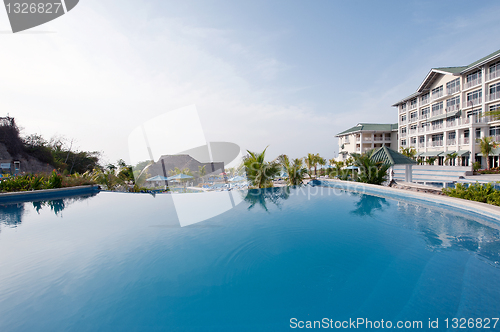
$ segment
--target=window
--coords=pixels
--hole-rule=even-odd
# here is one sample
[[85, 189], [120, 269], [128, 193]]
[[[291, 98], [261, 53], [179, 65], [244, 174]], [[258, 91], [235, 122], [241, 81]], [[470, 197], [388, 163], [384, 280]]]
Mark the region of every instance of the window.
[[425, 143], [425, 136], [419, 136], [419, 143], [421, 144]]
[[447, 112], [457, 110], [459, 109], [460, 100], [460, 96], [456, 96], [447, 100], [446, 101], [446, 110]]
[[400, 105], [400, 110], [405, 111], [406, 111], [406, 103]]
[[427, 93], [421, 96], [421, 104], [424, 105], [428, 103], [429, 103], [430, 95], [430, 93]]
[[457, 125], [456, 124], [456, 121], [458, 117], [450, 117], [446, 119], [447, 123], [447, 125], [448, 127], [453, 126]]
[[401, 141], [401, 145], [404, 146], [406, 146], [406, 139], [402, 139]]
[[432, 116], [434, 116], [439, 115], [443, 113], [443, 103], [442, 101], [438, 103], [432, 105]]
[[464, 133], [464, 138], [469, 138], [469, 130], [465, 130]]
[[391, 137], [391, 133], [386, 133], [385, 136], [386, 139], [390, 139]]
[[491, 105], [490, 104], [489, 109], [490, 112], [495, 111], [500, 111], [500, 104], [493, 104], [495, 105]]
[[401, 133], [404, 134], [406, 134], [407, 130], [407, 128], [406, 127], [402, 127], [401, 129]]
[[500, 126], [493, 126], [495, 127], [491, 127], [489, 131], [490, 134], [488, 135], [493, 136], [500, 136]]
[[482, 77], [482, 73], [481, 70], [478, 70], [466, 76], [466, 88], [468, 88], [476, 85], [481, 83], [482, 82], [481, 77]]
[[454, 140], [456, 137], [456, 133], [454, 132], [449, 132], [448, 135], [448, 139], [450, 140]]
[[422, 119], [425, 119], [430, 117], [430, 109], [431, 108], [427, 107], [421, 110]]
[[417, 98], [416, 98], [410, 101], [410, 109], [413, 109], [417, 107]]
[[476, 128], [475, 135], [476, 133], [476, 139], [480, 139], [481, 137], [481, 130], [480, 128]]
[[482, 91], [483, 90], [479, 89], [466, 94], [467, 95], [467, 102], [466, 106], [472, 106], [481, 103], [482, 95]]
[[416, 144], [416, 137], [412, 137], [411, 139], [410, 137], [410, 143], [412, 144]]
[[401, 118], [401, 123], [402, 123], [406, 122], [407, 116], [406, 115], [402, 115]]
[[441, 118], [440, 120], [432, 121], [432, 127], [433, 131], [435, 129], [439, 129], [443, 127], [443, 121]]
[[491, 65], [490, 64], [489, 71], [489, 79], [492, 79], [497, 77], [500, 76], [500, 61], [495, 63]]
[[498, 83], [490, 85], [489, 92], [489, 99], [487, 100], [492, 100], [500, 98], [500, 83]]
[[454, 80], [447, 83], [446, 86], [447, 90], [447, 94], [450, 95], [456, 92], [460, 91], [460, 78], [458, 78]]
[[440, 86], [436, 88], [432, 89], [432, 98], [435, 99], [440, 97], [443, 96], [443, 85]]
[[432, 146], [443, 146], [443, 134], [435, 134], [437, 135], [432, 135]]
[[412, 122], [417, 120], [418, 116], [416, 115], [419, 114], [415, 111], [416, 112], [412, 112], [410, 115], [410, 118]]

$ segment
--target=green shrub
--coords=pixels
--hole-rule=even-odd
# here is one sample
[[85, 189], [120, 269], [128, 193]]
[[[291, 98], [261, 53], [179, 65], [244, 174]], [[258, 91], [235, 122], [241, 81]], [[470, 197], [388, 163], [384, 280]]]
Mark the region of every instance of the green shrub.
[[62, 186], [62, 176], [56, 173], [58, 172], [54, 171], [53, 171], [46, 184], [46, 188], [48, 189], [52, 189], [61, 188]]
[[468, 187], [463, 184], [457, 183], [455, 188], [451, 188], [443, 189], [443, 193], [448, 196], [486, 203], [494, 205], [500, 206], [500, 190], [496, 190], [492, 184], [480, 184], [476, 182], [475, 184], [470, 184]]

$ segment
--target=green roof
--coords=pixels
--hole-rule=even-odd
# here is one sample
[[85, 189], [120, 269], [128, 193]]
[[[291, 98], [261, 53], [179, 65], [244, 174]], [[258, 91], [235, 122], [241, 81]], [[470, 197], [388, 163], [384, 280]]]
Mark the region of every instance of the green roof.
[[357, 125], [342, 132], [337, 134], [336, 136], [338, 136], [356, 132], [361, 131], [391, 131], [396, 130], [398, 129], [398, 125], [397, 123], [393, 124], [383, 124], [365, 123], [361, 123]]
[[370, 159], [376, 162], [382, 162], [385, 164], [395, 165], [406, 164], [416, 164], [416, 161], [398, 152], [391, 149], [384, 145], [378, 149], [371, 155]]
[[432, 68], [436, 70], [448, 72], [453, 74], [457, 74], [464, 70], [468, 68], [468, 66], [462, 66], [458, 67], [446, 67]]
[[472, 63], [467, 66], [466, 69], [468, 69], [475, 66], [476, 65], [496, 55], [500, 54], [500, 50], [498, 50], [494, 52]]

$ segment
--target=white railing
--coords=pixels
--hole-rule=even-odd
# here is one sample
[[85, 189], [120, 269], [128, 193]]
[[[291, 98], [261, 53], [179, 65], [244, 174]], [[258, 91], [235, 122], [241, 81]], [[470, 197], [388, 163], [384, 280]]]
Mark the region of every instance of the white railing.
[[424, 99], [421, 99], [421, 105], [425, 105], [429, 104], [430, 100], [430, 98], [428, 97]]
[[386, 137], [385, 135], [384, 140], [389, 140], [390, 142], [391, 138], [390, 136], [388, 137], [387, 135]]
[[495, 100], [500, 98], [500, 91], [497, 91], [497, 92], [490, 94], [489, 93], [486, 97], [486, 101], [490, 101]]
[[425, 143], [419, 143], [418, 146], [420, 148], [424, 148], [425, 147]]
[[447, 145], [456, 145], [456, 139], [448, 139], [447, 141]]
[[446, 107], [446, 112], [450, 112], [459, 110], [459, 106], [461, 105], [458, 104], [457, 104], [450, 106]]
[[472, 106], [477, 105], [481, 103], [482, 103], [482, 98], [476, 98], [474, 99], [473, 99], [466, 101], [463, 102], [462, 107], [465, 108]]
[[442, 90], [436, 93], [433, 93], [431, 97], [431, 101], [438, 99], [442, 97], [443, 97], [444, 94]]
[[418, 130], [419, 133], [422, 133], [426, 131], [427, 130], [425, 129], [429, 127], [419, 127]]
[[441, 140], [437, 141], [432, 141], [432, 145], [430, 146], [435, 147], [443, 146], [443, 141]]
[[430, 113], [424, 113], [426, 114], [421, 114], [420, 119], [426, 119], [430, 117]]
[[447, 127], [451, 127], [456, 126], [456, 120], [451, 121], [447, 120], [446, 123]]
[[472, 117], [472, 123], [486, 123], [492, 120], [491, 119], [489, 116], [483, 116], [476, 114], [475, 113]]
[[432, 129], [434, 130], [443, 128], [443, 124], [442, 123], [438, 124], [432, 125]]
[[432, 111], [432, 117], [437, 116], [443, 114], [443, 109], [441, 109], [437, 111]]
[[475, 79], [465, 83], [464, 88], [464, 89], [468, 89], [469, 88], [477, 85], [482, 83], [482, 79], [483, 78], [479, 77]]
[[416, 122], [418, 119], [418, 117], [412, 117], [414, 118], [410, 118], [410, 123]]
[[356, 142], [359, 142], [360, 141], [360, 137], [356, 137]]
[[410, 129], [409, 133], [411, 134], [409, 135], [416, 134], [417, 130], [416, 132], [416, 129]]
[[469, 144], [469, 137], [464, 137], [463, 140], [463, 144]]
[[447, 95], [451, 95], [459, 91], [460, 91], [460, 85], [456, 85], [455, 87], [451, 88], [447, 88]]
[[372, 137], [371, 136], [365, 137], [367, 136], [363, 137], [363, 141], [372, 141]]
[[376, 141], [383, 141], [383, 137], [375, 136], [374, 139]]
[[402, 125], [403, 125], [407, 124], [407, 120], [403, 120], [399, 123]]
[[407, 135], [406, 131], [405, 133], [401, 133], [400, 136], [402, 137], [406, 137]]
[[490, 80], [496, 78], [500, 76], [500, 70], [499, 69], [495, 70], [495, 71], [488, 74], [488, 80]]

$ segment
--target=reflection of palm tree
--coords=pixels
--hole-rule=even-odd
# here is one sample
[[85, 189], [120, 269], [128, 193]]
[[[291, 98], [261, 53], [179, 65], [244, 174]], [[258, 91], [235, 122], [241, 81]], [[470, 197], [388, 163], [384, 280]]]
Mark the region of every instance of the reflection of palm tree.
[[289, 198], [290, 194], [290, 187], [276, 187], [274, 188], [258, 189], [254, 189], [248, 190], [243, 200], [249, 204], [248, 209], [252, 209], [254, 206], [259, 205], [268, 213], [267, 202], [271, 202], [279, 208], [281, 208], [281, 201]]
[[378, 196], [364, 195], [362, 194], [359, 201], [355, 204], [356, 206], [355, 210], [351, 211], [351, 213], [361, 216], [371, 216], [374, 210], [378, 210], [382, 211], [384, 206], [389, 206], [389, 204], [385, 198], [377, 197]]

